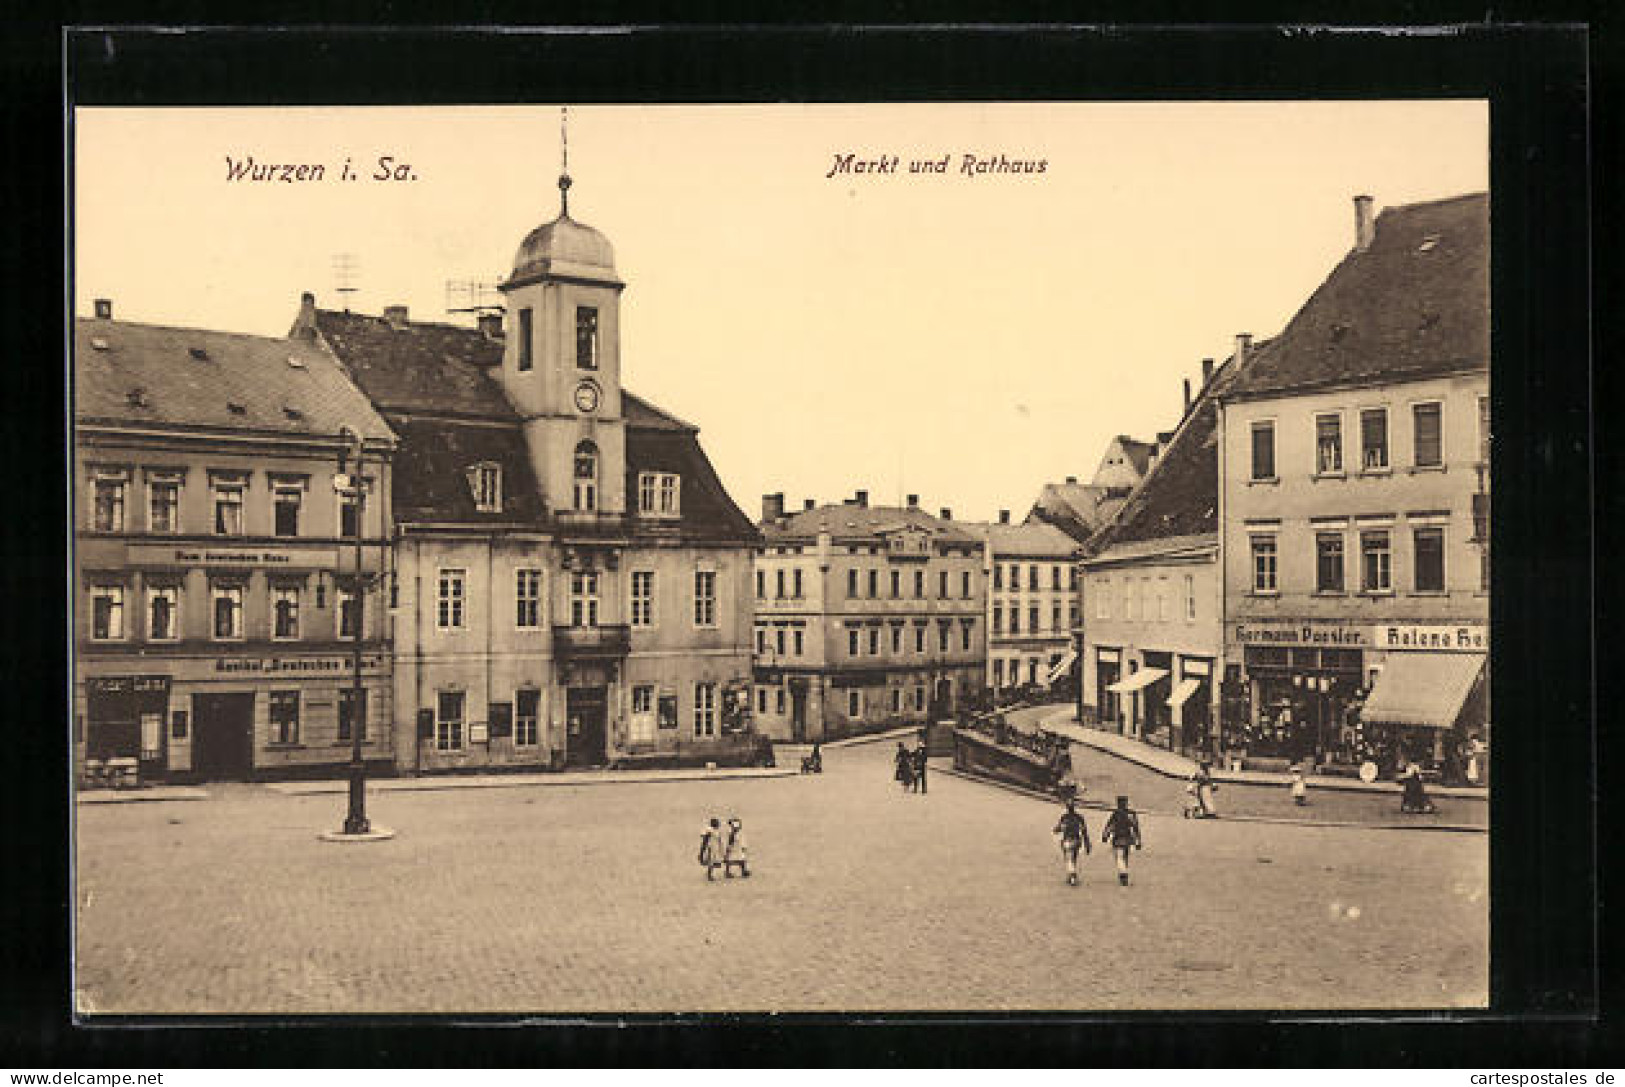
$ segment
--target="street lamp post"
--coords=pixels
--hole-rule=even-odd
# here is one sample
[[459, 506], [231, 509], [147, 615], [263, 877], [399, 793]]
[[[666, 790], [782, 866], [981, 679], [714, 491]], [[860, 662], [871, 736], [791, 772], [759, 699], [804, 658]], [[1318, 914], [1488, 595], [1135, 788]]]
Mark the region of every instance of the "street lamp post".
[[[365, 588], [363, 564], [364, 466], [364, 446], [360, 433], [346, 429], [340, 433], [353, 439], [355, 447], [355, 469], [351, 484], [355, 501], [354, 535], [355, 575], [352, 587], [352, 604], [354, 611], [352, 658], [352, 695], [350, 719], [351, 757], [348, 769], [348, 810], [343, 829], [345, 835], [367, 835], [372, 829], [365, 810], [365, 766], [363, 757], [362, 734], [366, 717], [362, 671], [362, 640], [365, 616], [364, 610]], [[341, 448], [339, 455], [339, 475], [334, 482], [341, 487], [345, 476], [347, 449]]]

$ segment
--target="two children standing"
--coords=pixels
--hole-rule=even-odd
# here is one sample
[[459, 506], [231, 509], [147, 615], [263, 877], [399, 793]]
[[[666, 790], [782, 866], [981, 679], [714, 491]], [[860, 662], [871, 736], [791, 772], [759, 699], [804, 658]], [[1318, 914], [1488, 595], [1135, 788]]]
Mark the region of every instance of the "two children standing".
[[741, 878], [749, 878], [748, 851], [741, 820], [730, 816], [725, 829], [718, 818], [712, 817], [702, 831], [698, 859], [699, 863], [706, 868], [707, 881], [713, 881], [717, 868], [723, 868], [726, 879], [734, 876], [733, 868], [737, 864]]
[[[1142, 841], [1137, 815], [1128, 806], [1128, 797], [1120, 795], [1101, 832], [1101, 841], [1113, 850], [1120, 885], [1128, 886], [1128, 856], [1131, 849], [1141, 849]], [[1065, 811], [1052, 831], [1061, 847], [1067, 870], [1067, 882], [1074, 887], [1079, 883], [1078, 854], [1092, 852], [1086, 822], [1076, 808], [1076, 801], [1068, 798]]]

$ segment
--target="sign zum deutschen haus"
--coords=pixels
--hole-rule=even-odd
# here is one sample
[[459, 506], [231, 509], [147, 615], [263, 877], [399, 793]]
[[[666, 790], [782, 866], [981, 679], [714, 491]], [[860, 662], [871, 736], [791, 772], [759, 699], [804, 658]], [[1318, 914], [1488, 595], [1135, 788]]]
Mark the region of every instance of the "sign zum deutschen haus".
[[338, 552], [332, 548], [314, 549], [271, 549], [228, 547], [156, 545], [131, 545], [128, 551], [128, 561], [133, 565], [181, 565], [229, 567], [275, 567], [322, 568], [335, 566]]

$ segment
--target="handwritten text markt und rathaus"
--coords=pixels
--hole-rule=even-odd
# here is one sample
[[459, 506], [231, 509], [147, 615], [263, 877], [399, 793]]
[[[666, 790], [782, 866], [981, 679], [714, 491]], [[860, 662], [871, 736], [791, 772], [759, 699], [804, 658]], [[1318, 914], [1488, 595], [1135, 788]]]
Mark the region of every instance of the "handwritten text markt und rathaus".
[[952, 172], [960, 176], [975, 177], [993, 174], [1044, 174], [1049, 166], [1046, 159], [1010, 158], [1003, 154], [984, 156], [967, 153], [957, 156], [957, 169], [949, 170], [956, 156], [945, 153], [939, 157], [910, 158], [906, 163], [896, 154], [882, 154], [868, 158], [859, 158], [856, 153], [835, 152], [830, 170], [824, 175], [826, 180], [841, 175], [894, 176], [900, 173], [945, 175]]

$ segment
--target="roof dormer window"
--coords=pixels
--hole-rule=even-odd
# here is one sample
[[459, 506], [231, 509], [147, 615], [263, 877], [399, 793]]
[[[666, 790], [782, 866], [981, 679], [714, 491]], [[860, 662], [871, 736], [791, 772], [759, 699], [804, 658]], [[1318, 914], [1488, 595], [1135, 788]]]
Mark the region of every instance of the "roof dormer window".
[[502, 483], [500, 466], [494, 463], [487, 462], [471, 466], [468, 472], [468, 478], [477, 511], [487, 513], [500, 513], [502, 509]]
[[639, 476], [639, 513], [645, 516], [660, 517], [675, 517], [680, 515], [680, 476], [674, 473], [654, 472], [641, 472]]

